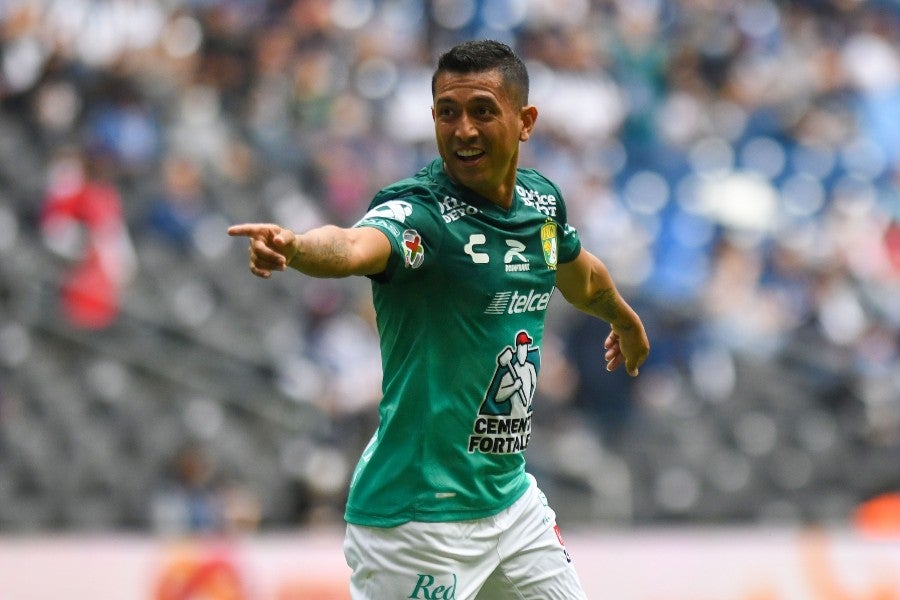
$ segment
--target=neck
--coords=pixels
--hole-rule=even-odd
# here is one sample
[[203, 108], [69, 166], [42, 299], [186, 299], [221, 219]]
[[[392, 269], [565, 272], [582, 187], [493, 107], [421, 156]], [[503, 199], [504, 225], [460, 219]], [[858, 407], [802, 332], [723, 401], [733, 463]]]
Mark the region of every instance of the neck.
[[487, 200], [501, 208], [507, 210], [511, 207], [513, 203], [516, 173], [515, 169], [512, 170], [511, 175], [498, 185], [487, 188], [480, 189], [467, 186], [457, 181], [447, 169], [445, 164], [443, 164], [443, 171], [454, 183], [477, 194]]
[[510, 185], [503, 185], [493, 190], [490, 194], [482, 192], [477, 192], [492, 203], [505, 210], [507, 210], [512, 206], [513, 200], [513, 191], [514, 187]]

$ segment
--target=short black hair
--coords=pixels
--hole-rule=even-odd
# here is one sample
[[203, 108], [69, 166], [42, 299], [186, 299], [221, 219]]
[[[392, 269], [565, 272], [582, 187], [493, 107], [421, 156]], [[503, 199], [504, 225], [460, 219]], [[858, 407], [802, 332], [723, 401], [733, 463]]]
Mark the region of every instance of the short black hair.
[[443, 72], [462, 73], [479, 73], [496, 70], [501, 73], [504, 83], [522, 107], [528, 104], [529, 78], [526, 66], [510, 47], [505, 44], [492, 40], [476, 40], [460, 43], [439, 57], [437, 67], [432, 78], [432, 97], [435, 93], [437, 77]]

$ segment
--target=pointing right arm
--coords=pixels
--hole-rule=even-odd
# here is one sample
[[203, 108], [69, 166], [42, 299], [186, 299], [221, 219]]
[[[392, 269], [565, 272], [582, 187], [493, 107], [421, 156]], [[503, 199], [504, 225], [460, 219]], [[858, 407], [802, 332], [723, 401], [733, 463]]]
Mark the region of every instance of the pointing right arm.
[[268, 279], [274, 271], [283, 271], [289, 266], [307, 275], [323, 278], [334, 278], [355, 275], [374, 275], [386, 269], [391, 252], [391, 245], [386, 235], [376, 228], [367, 227], [342, 228], [332, 225], [328, 225], [297, 234], [291, 230], [274, 224], [258, 223], [248, 223], [233, 226], [228, 229], [229, 236], [241, 236], [249, 238], [250, 269], [253, 274]]

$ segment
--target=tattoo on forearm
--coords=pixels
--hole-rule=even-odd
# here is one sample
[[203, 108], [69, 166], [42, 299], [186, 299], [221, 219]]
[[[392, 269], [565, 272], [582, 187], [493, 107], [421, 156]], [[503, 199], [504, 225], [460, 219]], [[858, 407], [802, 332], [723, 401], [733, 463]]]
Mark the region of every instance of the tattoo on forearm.
[[613, 321], [618, 318], [619, 312], [616, 301], [616, 297], [615, 290], [611, 288], [605, 288], [597, 292], [594, 296], [590, 298], [586, 304], [586, 308], [593, 313], [603, 317], [606, 321]]
[[348, 241], [326, 231], [310, 236], [303, 245], [295, 258], [296, 264], [301, 271], [313, 274], [331, 274], [338, 273], [349, 262], [350, 254], [350, 245]]
[[326, 245], [328, 249], [328, 252], [334, 264], [345, 264], [348, 262], [350, 255], [350, 246], [346, 240], [333, 237], [328, 240]]

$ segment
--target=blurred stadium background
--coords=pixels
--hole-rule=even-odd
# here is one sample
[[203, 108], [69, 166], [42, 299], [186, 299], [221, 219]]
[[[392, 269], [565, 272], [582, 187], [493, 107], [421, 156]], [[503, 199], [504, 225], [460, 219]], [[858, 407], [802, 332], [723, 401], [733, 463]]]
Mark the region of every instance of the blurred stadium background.
[[[325, 222], [352, 225], [379, 187], [415, 172], [433, 156], [429, 80], [436, 57], [458, 40], [487, 36], [509, 43], [528, 61], [540, 119], [522, 160], [559, 182], [585, 245], [601, 257], [645, 320], [654, 349], [638, 380], [602, 369], [603, 328], [556, 301], [549, 322], [530, 465], [555, 506], [563, 527], [603, 573], [605, 538], [622, 547], [660, 531], [688, 531], [668, 555], [652, 544], [633, 549], [634, 564], [699, 551], [708, 532], [726, 527], [737, 541], [750, 532], [856, 532], [877, 527], [897, 531], [900, 510], [885, 504], [900, 487], [900, 4], [892, 0], [745, 0], [4, 0], [0, 5], [0, 552], [0, 598], [16, 572], [10, 557], [51, 556], [50, 547], [27, 553], [28, 540], [76, 539], [55, 565], [65, 564], [96, 536], [141, 555], [158, 540], [281, 539], [295, 550], [326, 532], [325, 553], [340, 566], [340, 518], [349, 472], [375, 424], [381, 368], [366, 280], [321, 281], [288, 275], [260, 282], [247, 271], [246, 247], [223, 233], [231, 222], [270, 220], [301, 229]], [[767, 588], [705, 598], [849, 598]], [[895, 547], [888, 559], [896, 567], [882, 598], [900, 598], [900, 560]], [[296, 587], [278, 598], [341, 598]], [[777, 557], [785, 546], [762, 544], [759, 556]], [[741, 554], [712, 542], [713, 556]], [[699, 598], [695, 596], [626, 595], [618, 598]]]

